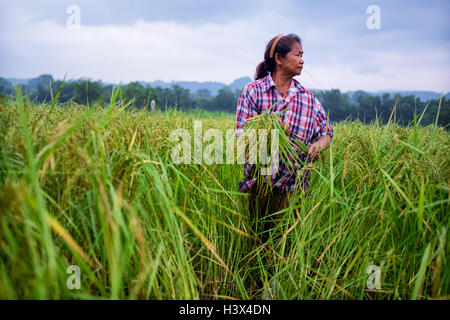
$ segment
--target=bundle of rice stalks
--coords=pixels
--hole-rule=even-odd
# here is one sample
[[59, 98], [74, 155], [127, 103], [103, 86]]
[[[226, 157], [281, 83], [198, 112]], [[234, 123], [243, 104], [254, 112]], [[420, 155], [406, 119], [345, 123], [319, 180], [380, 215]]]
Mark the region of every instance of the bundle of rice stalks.
[[[254, 165], [253, 177], [257, 178], [258, 193], [257, 198], [265, 197], [273, 186], [278, 181], [272, 181], [276, 176], [279, 163], [283, 164], [287, 167], [293, 170], [303, 167], [305, 164], [300, 157], [303, 153], [307, 154], [307, 146], [295, 135], [290, 133], [287, 124], [282, 124], [280, 116], [286, 109], [280, 112], [276, 113], [271, 112], [272, 108], [277, 104], [275, 103], [263, 113], [249, 118], [243, 129], [241, 139], [243, 139], [245, 148], [245, 161]], [[262, 155], [272, 156], [270, 163]], [[261, 168], [266, 168], [266, 173], [262, 174]], [[255, 144], [255, 136], [258, 136], [258, 140]], [[271, 168], [267, 175], [267, 167]], [[277, 157], [280, 162], [275, 164]], [[271, 140], [275, 137], [275, 141]]]

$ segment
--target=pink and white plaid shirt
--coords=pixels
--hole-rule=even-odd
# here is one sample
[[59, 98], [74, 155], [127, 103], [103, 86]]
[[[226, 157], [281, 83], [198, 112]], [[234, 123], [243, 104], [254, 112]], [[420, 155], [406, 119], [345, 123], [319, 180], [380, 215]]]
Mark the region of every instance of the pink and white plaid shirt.
[[[238, 101], [236, 116], [237, 120], [235, 136], [240, 136], [243, 127], [249, 118], [262, 113], [279, 100], [280, 100], [270, 111], [270, 113], [278, 113], [285, 110], [280, 116], [282, 122], [289, 126], [290, 138], [294, 142], [294, 134], [307, 145], [314, 143], [320, 137], [328, 134], [333, 138], [333, 129], [329, 122], [327, 127], [327, 116], [321, 104], [312, 92], [301, 86], [299, 82], [293, 78], [291, 81], [287, 96], [284, 97], [281, 92], [277, 89], [270, 73], [265, 77], [252, 82], [247, 85], [242, 92]], [[295, 169], [286, 167], [280, 160], [278, 173], [271, 175], [271, 182], [283, 193], [294, 191], [296, 179], [295, 173]], [[247, 161], [244, 166], [244, 180], [239, 182], [239, 187], [242, 192], [247, 193], [253, 186], [257, 180], [255, 172], [255, 164], [250, 165]], [[305, 170], [300, 182], [301, 188], [306, 191], [309, 187], [309, 179], [311, 174], [311, 170]], [[302, 152], [299, 158], [305, 163], [306, 155]]]

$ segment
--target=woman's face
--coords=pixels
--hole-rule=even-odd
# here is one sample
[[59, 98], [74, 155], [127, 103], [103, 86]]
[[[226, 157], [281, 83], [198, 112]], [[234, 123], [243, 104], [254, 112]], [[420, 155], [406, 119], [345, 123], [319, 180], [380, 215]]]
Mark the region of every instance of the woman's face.
[[284, 58], [279, 56], [278, 55], [277, 62], [277, 68], [283, 72], [291, 76], [291, 77], [295, 76], [300, 75], [302, 70], [304, 61], [302, 57], [303, 55], [303, 51], [302, 47], [299, 43], [295, 42], [292, 46], [291, 50]]

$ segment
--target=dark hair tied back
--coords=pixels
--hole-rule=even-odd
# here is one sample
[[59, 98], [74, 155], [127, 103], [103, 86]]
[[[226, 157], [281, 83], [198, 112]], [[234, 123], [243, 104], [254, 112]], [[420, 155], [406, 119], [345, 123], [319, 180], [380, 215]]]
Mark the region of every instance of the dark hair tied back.
[[301, 39], [297, 35], [293, 34], [288, 34], [290, 35], [285, 36], [280, 39], [276, 45], [272, 59], [270, 56], [270, 51], [273, 44], [277, 37], [272, 38], [268, 43], [266, 47], [264, 57], [264, 61], [259, 64], [256, 69], [255, 80], [257, 80], [267, 76], [269, 72], [273, 72], [275, 69], [275, 55], [278, 53], [280, 57], [284, 57], [292, 50], [292, 45], [296, 42], [301, 44]]

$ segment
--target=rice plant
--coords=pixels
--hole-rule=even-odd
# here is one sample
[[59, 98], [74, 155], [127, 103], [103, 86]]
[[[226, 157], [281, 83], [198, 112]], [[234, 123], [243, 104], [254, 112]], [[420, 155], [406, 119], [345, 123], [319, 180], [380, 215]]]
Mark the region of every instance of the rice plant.
[[[87, 107], [75, 104], [34, 104], [18, 93], [17, 100], [0, 101], [0, 299], [260, 299], [263, 289], [258, 283], [275, 283], [274, 299], [448, 299], [450, 283], [448, 234], [450, 190], [450, 134], [435, 125], [421, 127], [419, 118], [406, 129], [392, 122], [384, 126], [344, 122], [334, 124], [335, 135], [329, 149], [322, 152], [322, 161], [314, 163], [309, 198], [299, 192], [273, 228], [268, 244], [256, 243], [248, 213], [248, 195], [239, 192], [238, 181], [242, 179], [242, 164], [175, 164], [171, 161], [169, 135], [175, 128], [183, 128], [192, 133], [194, 120], [202, 119], [204, 128], [235, 129], [234, 115], [186, 114], [169, 108], [167, 112], [150, 113], [130, 109], [120, 98], [118, 90], [109, 105]], [[368, 267], [378, 265], [380, 272], [380, 288], [370, 289]], [[80, 289], [71, 289], [70, 283], [70, 265], [80, 269]], [[267, 116], [270, 127], [280, 129], [280, 140], [287, 138], [274, 115]], [[279, 142], [289, 151], [290, 142]]]
[[[263, 155], [268, 154], [279, 157], [282, 164], [294, 170], [305, 167], [306, 162], [301, 159], [302, 154], [307, 156], [307, 147], [301, 139], [295, 135], [290, 133], [288, 125], [281, 122], [280, 115], [288, 109], [277, 112], [272, 112], [273, 107], [279, 102], [276, 102], [261, 114], [256, 115], [248, 119], [243, 129], [241, 138], [245, 144], [246, 156], [245, 160], [254, 166], [253, 177], [257, 179], [257, 184], [259, 185], [257, 198], [265, 197], [273, 186], [270, 178], [268, 178], [269, 174], [261, 174], [261, 167], [268, 164], [262, 161]], [[258, 138], [252, 141], [251, 134], [259, 133]], [[252, 161], [251, 155], [254, 156]], [[271, 140], [275, 137], [275, 141]]]

